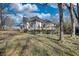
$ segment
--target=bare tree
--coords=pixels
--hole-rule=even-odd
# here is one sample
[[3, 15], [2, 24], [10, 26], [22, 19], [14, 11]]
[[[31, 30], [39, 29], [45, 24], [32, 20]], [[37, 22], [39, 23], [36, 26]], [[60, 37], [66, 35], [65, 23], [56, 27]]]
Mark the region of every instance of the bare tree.
[[79, 26], [79, 3], [77, 3], [77, 10], [78, 16], [77, 14], [78, 19], [77, 17], [78, 23]]
[[1, 7], [2, 7], [2, 4], [0, 4], [0, 30], [2, 30], [2, 15], [3, 11]]
[[58, 3], [59, 12], [60, 22], [60, 36], [59, 40], [63, 40], [64, 39], [63, 34], [64, 36], [63, 29], [63, 18], [64, 20], [63, 15], [63, 4], [62, 3]]
[[73, 5], [74, 4], [70, 3], [70, 14], [72, 26], [72, 36], [75, 37], [75, 18], [73, 10]]
[[12, 26], [14, 22], [14, 21], [11, 16], [7, 16], [5, 20], [5, 24], [3, 24], [9, 27], [13, 27]]
[[75, 10], [74, 11], [74, 6], [71, 2], [68, 7], [67, 3], [66, 5], [69, 11], [70, 15], [72, 28], [71, 35], [73, 37], [75, 37], [75, 25], [76, 27], [75, 22], [76, 16], [75, 18], [76, 14], [75, 16], [76, 13], [74, 12]]
[[0, 3], [0, 30], [3, 30], [4, 23], [3, 16], [5, 13], [3, 5], [3, 3]]

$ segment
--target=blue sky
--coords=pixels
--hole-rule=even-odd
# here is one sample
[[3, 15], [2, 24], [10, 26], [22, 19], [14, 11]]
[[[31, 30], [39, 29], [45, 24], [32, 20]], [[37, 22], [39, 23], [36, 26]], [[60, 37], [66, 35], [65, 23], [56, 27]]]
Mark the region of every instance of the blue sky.
[[[51, 15], [56, 15], [57, 12], [58, 14], [58, 10], [57, 5], [55, 8], [55, 3], [54, 5], [53, 3], [54, 7], [50, 5], [45, 4], [47, 5], [41, 4], [33, 4], [35, 3], [31, 4], [23, 4], [19, 3], [21, 4], [15, 4], [11, 5], [13, 4], [5, 4], [4, 3], [3, 8], [5, 8], [5, 12], [6, 11], [9, 13], [17, 14], [17, 10], [18, 11], [20, 11], [18, 13], [23, 14], [23, 13], [22, 9], [24, 9], [24, 7], [27, 9], [28, 9], [32, 11], [32, 13], [36, 12], [34, 13], [38, 13], [42, 14], [40, 13], [48, 14], [49, 13]], [[14, 5], [15, 5], [16, 6], [12, 6]], [[27, 12], [28, 10], [26, 10]], [[24, 11], [25, 11], [25, 10], [24, 10]], [[21, 13], [21, 12], [22, 12], [22, 13]]]
[[[29, 4], [23, 3], [24, 4], [20, 3], [15, 3], [7, 4], [5, 3], [1, 6], [3, 7], [0, 7], [1, 8], [3, 8], [5, 12], [11, 15], [12, 15], [12, 16], [16, 22], [16, 23], [20, 23], [22, 21], [22, 17], [25, 16], [26, 17], [30, 17], [37, 16], [42, 19], [46, 19], [51, 20], [53, 18], [58, 21], [59, 17], [57, 4], [54, 3], [50, 4], [45, 3], [47, 4], [37, 3], [38, 4], [34, 3], [31, 4], [27, 3]], [[69, 14], [69, 13], [67, 9], [68, 8], [64, 8], [64, 17], [68, 18]]]

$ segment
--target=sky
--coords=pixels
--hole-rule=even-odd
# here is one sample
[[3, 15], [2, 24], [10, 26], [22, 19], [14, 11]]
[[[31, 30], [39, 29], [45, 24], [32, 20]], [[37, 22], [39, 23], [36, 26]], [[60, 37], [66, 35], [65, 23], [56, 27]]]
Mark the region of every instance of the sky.
[[[13, 3], [7, 4], [9, 3], [4, 3], [3, 2], [2, 7], [0, 3], [0, 8], [2, 8], [5, 12], [6, 13], [10, 15], [15, 21], [17, 23], [18, 23], [22, 22], [22, 18], [23, 16], [28, 17], [38, 16], [39, 18], [47, 20], [50, 20], [55, 19], [52, 21], [59, 21], [59, 17], [58, 8], [56, 3], [49, 3], [51, 4], [43, 3]], [[66, 7], [64, 7], [64, 17], [67, 18], [69, 17], [69, 13]]]

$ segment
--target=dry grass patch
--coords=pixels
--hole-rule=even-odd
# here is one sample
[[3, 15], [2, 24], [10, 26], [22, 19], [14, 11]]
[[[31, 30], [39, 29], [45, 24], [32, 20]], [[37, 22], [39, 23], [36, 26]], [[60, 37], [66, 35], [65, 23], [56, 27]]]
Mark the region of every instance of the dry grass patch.
[[[58, 56], [62, 56], [66, 55], [64, 56], [69, 55], [67, 56], [71, 55], [72, 56], [79, 55], [79, 36], [77, 36], [74, 38], [69, 35], [65, 35], [64, 38], [65, 39], [61, 41], [63, 42], [59, 41], [58, 42], [59, 36], [55, 34], [51, 35], [52, 34], [32, 34], [24, 33], [13, 31], [0, 31], [0, 42], [3, 42], [1, 43], [0, 44], [1, 50], [0, 50], [2, 54], [0, 55], [21, 55], [25, 56], [26, 54], [26, 56], [30, 55], [37, 56], [52, 56], [52, 55], [56, 56], [60, 55]], [[2, 51], [3, 49], [3, 53]]]

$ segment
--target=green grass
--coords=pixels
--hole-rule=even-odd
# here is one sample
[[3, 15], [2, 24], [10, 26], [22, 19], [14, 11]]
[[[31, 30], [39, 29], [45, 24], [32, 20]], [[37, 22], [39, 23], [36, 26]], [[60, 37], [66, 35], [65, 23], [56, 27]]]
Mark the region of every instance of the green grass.
[[79, 56], [79, 36], [77, 36], [74, 38], [69, 35], [64, 35], [64, 40], [60, 41], [58, 41], [59, 37], [58, 35], [54, 34], [37, 34], [33, 35], [33, 34], [24, 33], [13, 31], [0, 31], [0, 55], [4, 55], [11, 56], [17, 55], [32, 56]]

